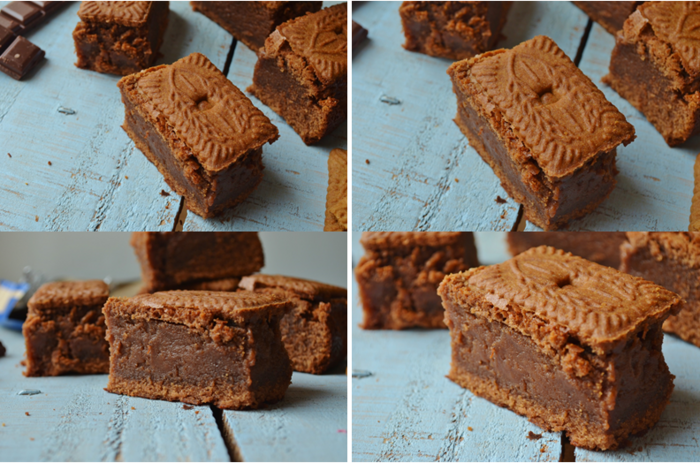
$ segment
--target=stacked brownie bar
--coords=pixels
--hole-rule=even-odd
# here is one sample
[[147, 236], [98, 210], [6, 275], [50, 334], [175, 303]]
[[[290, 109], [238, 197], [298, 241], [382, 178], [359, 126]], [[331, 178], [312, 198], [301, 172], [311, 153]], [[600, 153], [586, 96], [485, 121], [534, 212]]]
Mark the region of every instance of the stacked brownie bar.
[[497, 50], [455, 63], [448, 69], [457, 99], [458, 111], [455, 121], [472, 146], [491, 167], [510, 196], [524, 206], [524, 218], [547, 231], [561, 228], [570, 221], [590, 213], [611, 193], [616, 183], [616, 146], [634, 141], [634, 128], [549, 37], [538, 36], [509, 50]]
[[132, 234], [131, 243], [141, 266], [144, 287], [142, 292], [150, 293], [173, 289], [194, 289], [224, 291], [236, 290], [241, 277], [257, 272], [265, 265], [262, 245], [256, 232], [239, 233], [215, 232], [137, 232]]
[[437, 287], [446, 275], [479, 266], [472, 232], [367, 232], [362, 235], [361, 241], [366, 253], [360, 260], [355, 270], [364, 317], [362, 327], [366, 329], [403, 329], [415, 327], [432, 328], [444, 328], [444, 310], [437, 292]]
[[301, 137], [305, 144], [310, 145], [318, 142], [347, 119], [347, 3], [342, 3], [280, 24], [267, 39], [263, 48], [259, 50], [253, 78], [253, 83], [247, 90], [282, 117]]
[[105, 320], [102, 309], [109, 296], [109, 287], [101, 280], [48, 283], [40, 287], [28, 302], [29, 313], [22, 327], [26, 345], [26, 376], [53, 376], [70, 373], [86, 374], [105, 373], [109, 372], [109, 347], [105, 338]]
[[617, 269], [620, 265], [620, 247], [626, 240], [625, 232], [510, 232], [507, 236], [508, 249], [511, 255], [515, 256], [531, 248], [545, 245], [566, 251], [594, 262]]
[[681, 309], [682, 301], [677, 295], [652, 283], [550, 247], [543, 246], [531, 249], [502, 264], [478, 268], [446, 276], [438, 290], [446, 310], [446, 318], [452, 339], [452, 361], [449, 378], [474, 393], [524, 416], [545, 430], [566, 432], [573, 445], [591, 449], [613, 449], [624, 443], [628, 436], [648, 430], [657, 422], [673, 390], [673, 377], [666, 364], [661, 350], [663, 321]]
[[347, 354], [347, 289], [312, 281], [277, 275], [266, 275], [258, 274], [242, 278], [240, 285], [243, 289], [265, 294], [278, 294], [292, 301], [294, 308], [285, 314], [281, 322], [281, 333], [282, 339], [295, 371], [317, 374], [321, 374], [344, 359]]

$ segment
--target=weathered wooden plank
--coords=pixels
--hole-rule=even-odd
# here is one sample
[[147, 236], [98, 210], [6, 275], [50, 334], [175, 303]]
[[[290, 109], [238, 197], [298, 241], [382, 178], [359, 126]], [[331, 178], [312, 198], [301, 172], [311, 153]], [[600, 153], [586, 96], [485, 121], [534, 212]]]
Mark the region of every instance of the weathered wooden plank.
[[[495, 175], [470, 146], [452, 120], [456, 112], [456, 102], [446, 70], [451, 61], [405, 51], [401, 46], [404, 40], [398, 13], [399, 2], [365, 2], [354, 8], [353, 17], [370, 31], [369, 38], [353, 59], [353, 222], [356, 230], [511, 230], [517, 219], [518, 205], [507, 196]], [[588, 18], [569, 2], [516, 2], [511, 11], [504, 32], [506, 39], [499, 42], [498, 47], [511, 47], [538, 34], [548, 34], [570, 57], [575, 55]]]
[[575, 449], [576, 461], [598, 461], [621, 462], [646, 461], [697, 461], [700, 454], [700, 371], [697, 367], [700, 363], [700, 349], [671, 335], [665, 335], [663, 346], [664, 356], [671, 372], [676, 376], [674, 381], [675, 387], [670, 403], [664, 411], [658, 423], [646, 434], [642, 437], [630, 439], [630, 447], [616, 451], [600, 452], [593, 452], [581, 449]]
[[[205, 220], [192, 213], [188, 213], [183, 230], [231, 230], [250, 231], [275, 230], [322, 231], [325, 218], [325, 200], [328, 181], [327, 162], [330, 151], [335, 148], [347, 149], [347, 124], [342, 125], [316, 145], [306, 146], [298, 135], [281, 117], [250, 94], [246, 92], [253, 103], [265, 113], [279, 130], [281, 136], [275, 143], [263, 147], [264, 176], [262, 182], [246, 201], [217, 219]], [[252, 82], [254, 67], [257, 60], [256, 54], [242, 44], [237, 44], [228, 77], [234, 84], [244, 92]], [[341, 2], [324, 2], [324, 7]]]
[[294, 372], [291, 385], [282, 401], [261, 410], [245, 411], [223, 411], [225, 434], [235, 449], [234, 453], [244, 461], [347, 461], [347, 396], [348, 384], [344, 366], [324, 375], [313, 375]]
[[[204, 406], [185, 409], [183, 404], [135, 398], [110, 394], [103, 390], [107, 381], [107, 375], [90, 375], [37, 378], [26, 378], [21, 373], [23, 368], [19, 364], [24, 353], [24, 342], [21, 334], [0, 328], [0, 339], [7, 348], [7, 356], [0, 359], [0, 453], [3, 461], [229, 461], [228, 452], [210, 407]], [[41, 390], [39, 395], [18, 395], [19, 390]]]
[[[689, 214], [693, 188], [693, 165], [695, 157], [700, 150], [700, 137], [695, 137], [681, 147], [669, 148], [661, 136], [641, 113], [609, 87], [601, 82], [602, 77], [607, 74], [612, 50], [614, 46], [614, 37], [597, 24], [594, 24], [584, 51], [579, 67], [603, 92], [608, 100], [612, 102], [635, 128], [637, 139], [627, 147], [619, 147], [617, 151], [618, 184], [608, 199], [589, 215], [570, 224], [569, 230], [642, 231], [667, 230], [671, 231], [688, 230]], [[539, 230], [534, 225], [528, 224], [526, 230]]]
[[[161, 191], [170, 192], [161, 175], [134, 146], [121, 127], [124, 111], [116, 84], [120, 77], [81, 70], [74, 66], [75, 56], [71, 33], [78, 20], [76, 13], [80, 2], [74, 2], [28, 37], [46, 51], [47, 58], [29, 78], [18, 82], [0, 73], [0, 230], [172, 230], [180, 200], [177, 195], [161, 196]], [[194, 51], [205, 54], [222, 69], [232, 40], [230, 35], [204, 16], [193, 12], [187, 2], [171, 2], [170, 22], [161, 52], [165, 55], [157, 63], [170, 63]], [[75, 115], [63, 115], [56, 110], [61, 106], [74, 109]]]
[[[357, 299], [357, 284], [353, 280], [353, 316], [352, 320], [353, 352], [353, 371], [370, 372], [371, 376], [352, 379], [353, 461], [558, 461], [561, 453], [561, 437], [559, 433], [544, 433], [525, 419], [505, 409], [496, 406], [449, 381], [445, 376], [448, 372], [451, 352], [448, 330], [364, 331], [357, 326], [361, 319], [361, 308]], [[481, 262], [496, 263], [504, 257], [503, 235], [494, 233], [477, 235]], [[544, 436], [538, 440], [527, 439], [529, 431]]]

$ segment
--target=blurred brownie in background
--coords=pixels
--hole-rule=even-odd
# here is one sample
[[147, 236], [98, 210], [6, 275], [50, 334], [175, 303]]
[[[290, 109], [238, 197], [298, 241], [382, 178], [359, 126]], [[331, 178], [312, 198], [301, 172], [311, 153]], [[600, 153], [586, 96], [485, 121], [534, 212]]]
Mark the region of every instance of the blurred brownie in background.
[[[141, 266], [141, 273], [144, 286], [143, 292], [149, 293], [171, 289], [197, 289], [224, 290], [221, 288], [235, 288], [234, 281], [258, 271], [264, 266], [263, 250], [257, 232], [134, 232], [131, 237], [131, 243]], [[216, 282], [212, 280], [224, 280]]]
[[582, 10], [592, 20], [598, 23], [609, 33], [615, 35], [617, 31], [621, 30], [626, 19], [633, 13], [637, 6], [644, 2], [636, 1], [573, 1], [572, 3]]
[[109, 369], [109, 346], [105, 338], [106, 327], [102, 309], [109, 296], [109, 287], [102, 280], [54, 282], [42, 285], [28, 302], [28, 316], [23, 325], [23, 333], [26, 345], [26, 367], [25, 376], [53, 376], [70, 373], [84, 374], [107, 373]]
[[190, 1], [193, 10], [203, 14], [233, 35], [235, 39], [241, 42], [256, 53], [263, 46], [266, 39], [275, 29], [280, 24], [309, 12], [315, 12], [321, 9], [323, 2], [319, 1], [308, 2], [304, 1]]
[[362, 329], [403, 329], [415, 327], [434, 328], [445, 328], [442, 302], [437, 294], [437, 287], [446, 275], [463, 271], [479, 265], [472, 232], [365, 232], [360, 239], [366, 253], [360, 260], [355, 270], [364, 317]]
[[314, 281], [277, 275], [256, 274], [242, 279], [240, 285], [243, 289], [260, 293], [279, 294], [290, 299], [295, 307], [285, 314], [280, 325], [282, 339], [295, 371], [317, 374], [323, 373], [347, 357], [347, 289]]
[[500, 37], [500, 33], [506, 21], [508, 12], [513, 2], [507, 1], [469, 1], [404, 1], [399, 9], [406, 41], [403, 46], [407, 50], [455, 60], [470, 58], [492, 49]]
[[106, 73], [121, 75], [128, 75], [152, 66], [157, 58], [168, 25], [169, 1], [134, 1], [130, 2], [108, 1], [87, 1], [81, 3], [78, 15], [81, 19], [73, 33], [77, 57], [76, 67]]
[[612, 268], [619, 269], [620, 263], [620, 247], [626, 239], [625, 232], [510, 232], [507, 236], [507, 242], [510, 255], [515, 256], [531, 248], [545, 245], [566, 251], [589, 260]]

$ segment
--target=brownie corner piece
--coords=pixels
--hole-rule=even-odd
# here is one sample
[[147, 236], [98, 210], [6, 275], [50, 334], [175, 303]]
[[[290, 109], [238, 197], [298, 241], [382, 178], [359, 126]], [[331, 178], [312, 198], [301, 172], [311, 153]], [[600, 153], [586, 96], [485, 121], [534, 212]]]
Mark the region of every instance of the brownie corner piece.
[[193, 53], [169, 65], [157, 66], [122, 78], [118, 83], [125, 108], [125, 120], [123, 128], [141, 151], [157, 168], [171, 188], [178, 194], [185, 197], [185, 207], [204, 218], [214, 217], [244, 201], [261, 182], [263, 173], [262, 146], [279, 138], [278, 130], [263, 113], [202, 54]]
[[664, 331], [675, 334], [685, 341], [700, 347], [700, 233], [692, 232], [627, 232], [627, 242], [622, 246], [621, 271], [646, 279], [676, 293], [685, 301], [683, 309], [676, 315], [670, 316], [663, 324]]
[[191, 1], [192, 9], [203, 14], [218, 24], [249, 48], [256, 53], [263, 46], [266, 39], [275, 29], [280, 24], [309, 12], [315, 12], [321, 9], [323, 3], [319, 1]]
[[523, 205], [526, 219], [547, 231], [564, 227], [569, 221], [587, 215], [609, 196], [616, 184], [616, 146], [633, 142], [635, 135], [634, 128], [552, 40], [544, 36], [538, 36], [511, 49], [501, 49], [484, 53], [473, 58], [453, 63], [447, 71], [452, 80], [458, 108], [455, 122], [477, 152], [491, 167], [506, 191], [514, 200]]
[[240, 287], [246, 290], [265, 293], [279, 294], [290, 299], [294, 304], [294, 309], [285, 314], [280, 325], [282, 339], [295, 371], [320, 375], [347, 357], [347, 289], [310, 280], [277, 275], [256, 274], [245, 277], [241, 280]]
[[392, 329], [397, 330], [417, 327], [426, 328], [445, 328], [443, 307], [436, 290], [445, 275], [466, 270], [479, 265], [472, 232], [364, 232], [360, 241], [366, 252], [359, 261], [355, 271], [364, 318], [361, 326], [365, 329]]
[[573, 1], [572, 3], [580, 9], [592, 20], [599, 24], [609, 33], [615, 35], [618, 31], [622, 29], [625, 21], [634, 11], [637, 6], [644, 2], [636, 1]]
[[423, 53], [427, 55], [455, 60], [470, 58], [492, 49], [498, 40], [513, 2], [481, 1], [464, 2], [460, 1], [404, 1], [399, 9], [403, 30], [406, 40], [403, 46], [406, 50]]
[[25, 376], [54, 376], [71, 373], [86, 374], [107, 373], [109, 369], [109, 347], [105, 339], [105, 324], [102, 308], [109, 296], [109, 287], [101, 279], [100, 280], [76, 281], [54, 282], [42, 285], [28, 301], [28, 314], [22, 328], [26, 346], [26, 367]]
[[76, 67], [103, 73], [126, 75], [148, 68], [156, 61], [168, 24], [169, 2], [165, 1], [146, 2], [148, 1], [120, 2], [83, 1], [78, 12], [80, 20], [73, 33], [77, 57]]
[[330, 153], [328, 160], [328, 185], [326, 199], [326, 209], [325, 216], [324, 231], [347, 231], [347, 150], [337, 149], [333, 149]]
[[573, 445], [589, 449], [608, 450], [624, 445], [628, 437], [648, 430], [657, 422], [673, 391], [673, 379], [661, 351], [663, 339], [662, 324], [668, 316], [679, 311], [683, 302], [677, 295], [655, 284], [550, 247], [542, 246], [527, 251], [501, 264], [478, 268], [446, 276], [439, 288], [452, 340], [452, 358], [449, 379], [477, 395], [526, 417], [544, 430], [556, 432], [565, 431]]
[[310, 145], [318, 142], [347, 119], [347, 3], [342, 3], [293, 19], [282, 24], [268, 37], [263, 48], [259, 51], [252, 84], [247, 90], [284, 119], [302, 139], [305, 144]]
[[136, 296], [131, 298], [110, 298], [104, 308], [107, 327], [107, 337], [111, 350], [109, 376], [106, 391], [113, 393], [159, 400], [178, 401], [196, 405], [209, 404], [225, 409], [258, 408], [264, 404], [282, 400], [291, 381], [292, 368], [280, 335], [280, 319], [292, 306], [288, 299], [272, 294], [259, 294], [247, 291], [229, 292], [194, 291], [169, 291]]
[[622, 29], [616, 36], [616, 42], [611, 56], [608, 75], [604, 79], [619, 95], [639, 110], [661, 135], [669, 146], [676, 146], [685, 142], [691, 137], [700, 133], [700, 40], [700, 31], [689, 18], [700, 15], [700, 5], [696, 2], [644, 2], [626, 20]]

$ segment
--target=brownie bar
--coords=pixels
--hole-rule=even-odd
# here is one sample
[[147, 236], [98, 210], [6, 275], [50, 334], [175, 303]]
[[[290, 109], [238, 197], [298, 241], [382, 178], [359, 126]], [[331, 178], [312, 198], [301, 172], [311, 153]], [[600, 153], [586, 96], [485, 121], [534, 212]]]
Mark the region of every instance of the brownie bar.
[[87, 1], [81, 3], [78, 15], [81, 19], [73, 33], [78, 61], [76, 63], [77, 67], [94, 71], [119, 75], [128, 75], [152, 66], [156, 59], [168, 24], [169, 2], [165, 1], [148, 2], [144, 1], [125, 2], [113, 1]]
[[283, 316], [280, 327], [282, 339], [295, 371], [316, 374], [321, 374], [347, 357], [347, 290], [342, 288], [313, 281], [277, 275], [267, 275], [257, 274], [242, 278], [240, 285], [242, 289], [263, 293], [278, 294], [291, 300], [294, 304], [294, 309]]
[[467, 59], [492, 49], [500, 37], [500, 33], [506, 21], [508, 12], [513, 2], [459, 1], [404, 1], [399, 9], [406, 42], [403, 46], [407, 50], [455, 60]]
[[141, 151], [158, 169], [170, 187], [178, 194], [184, 196], [187, 209], [205, 218], [213, 217], [238, 204], [249, 196], [262, 180], [262, 145], [276, 141], [279, 132], [268, 118], [203, 55], [194, 53], [170, 65], [157, 66], [123, 78], [118, 83], [126, 111], [123, 128]]
[[[203, 289], [218, 290], [222, 288], [236, 288], [238, 281], [232, 287], [232, 280], [257, 272], [265, 265], [262, 245], [256, 232], [136, 232], [132, 234], [130, 242], [140, 263], [144, 287], [143, 292], [149, 293], [171, 289]], [[211, 280], [226, 280], [213, 283]]]
[[694, 182], [693, 195], [691, 203], [689, 231], [700, 231], [700, 154], [696, 158], [694, 165]]
[[644, 2], [634, 1], [573, 1], [572, 3], [582, 10], [592, 20], [598, 23], [609, 33], [615, 35], [617, 31], [621, 30], [626, 19], [633, 13], [637, 6]]
[[531, 248], [546, 245], [565, 251], [586, 259], [612, 268], [619, 269], [620, 263], [620, 247], [626, 239], [625, 232], [511, 232], [506, 236], [510, 255], [515, 256]]
[[125, 298], [110, 298], [104, 308], [107, 326], [107, 337], [111, 350], [108, 392], [146, 398], [183, 402], [196, 405], [211, 404], [224, 409], [258, 408], [265, 403], [275, 402], [282, 399], [291, 381], [292, 371], [288, 357], [280, 338], [279, 323], [282, 315], [293, 306], [288, 300], [274, 295], [245, 292], [171, 291]]
[[621, 270], [630, 274], [644, 278], [678, 294], [685, 302], [683, 309], [678, 315], [670, 316], [663, 325], [664, 331], [675, 334], [684, 340], [700, 347], [700, 234], [679, 232], [658, 233], [640, 232], [628, 232], [628, 242], [622, 246], [622, 259]]
[[280, 24], [309, 12], [315, 12], [320, 10], [323, 2], [319, 1], [310, 2], [300, 1], [191, 1], [192, 9], [203, 14], [233, 35], [235, 39], [243, 43], [256, 53], [263, 46], [266, 39]]
[[612, 53], [608, 75], [603, 78], [617, 93], [638, 109], [659, 132], [669, 146], [676, 146], [685, 142], [692, 136], [700, 132], [700, 48], [700, 32], [688, 18], [700, 14], [700, 5], [696, 2], [645, 2], [626, 21], [621, 32], [617, 34], [615, 47]]
[[105, 323], [102, 308], [109, 296], [109, 287], [99, 279], [89, 281], [55, 282], [42, 285], [28, 302], [28, 316], [22, 327], [26, 345], [26, 367], [25, 376], [55, 376], [70, 373], [86, 374], [107, 373], [109, 369], [109, 346], [105, 339]]
[[247, 90], [287, 121], [307, 145], [316, 143], [347, 119], [347, 3], [342, 3], [286, 22], [276, 28], [259, 51], [252, 84]]
[[502, 264], [474, 269], [445, 277], [438, 291], [446, 310], [446, 318], [452, 340], [452, 362], [448, 378], [477, 395], [524, 416], [544, 430], [556, 432], [564, 431], [573, 445], [590, 449], [608, 450], [624, 444], [628, 436], [647, 431], [657, 422], [673, 390], [673, 376], [669, 371], [661, 351], [663, 336], [661, 325], [668, 316], [679, 311], [683, 302], [678, 296], [652, 283], [594, 263], [550, 247], [542, 246], [525, 252]]
[[329, 155], [328, 164], [328, 176], [329, 180], [326, 199], [326, 207], [324, 231], [347, 231], [347, 151], [340, 149], [333, 149]]
[[365, 329], [392, 329], [396, 330], [416, 327], [431, 328], [445, 328], [443, 307], [436, 290], [445, 275], [466, 270], [479, 265], [472, 232], [364, 232], [361, 239], [366, 254], [360, 259], [355, 270], [364, 317], [361, 327]]
[[492, 168], [506, 191], [513, 199], [523, 205], [525, 218], [545, 230], [555, 230], [595, 209], [613, 191], [617, 172], [615, 164], [616, 148], [621, 143], [628, 144], [634, 140], [634, 128], [549, 37], [538, 36], [509, 50], [497, 50], [455, 63], [448, 68], [459, 108], [455, 121], [471, 145]]

